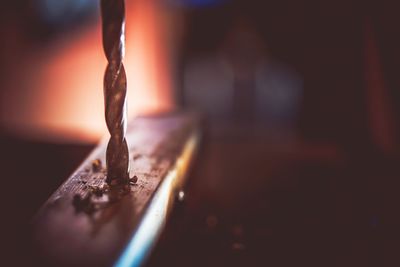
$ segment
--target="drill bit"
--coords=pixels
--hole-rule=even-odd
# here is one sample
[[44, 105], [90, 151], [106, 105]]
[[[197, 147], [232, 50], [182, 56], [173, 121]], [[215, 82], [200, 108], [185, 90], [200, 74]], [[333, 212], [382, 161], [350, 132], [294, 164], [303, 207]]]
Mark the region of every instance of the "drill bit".
[[101, 0], [102, 29], [103, 35], [103, 47], [108, 63], [104, 77], [105, 118], [110, 137], [106, 153], [107, 177], [106, 181], [110, 184], [116, 184], [129, 183], [129, 151], [125, 137], [127, 122], [126, 123], [127, 111], [127, 105], [126, 100], [127, 88], [126, 73], [122, 62], [125, 51], [125, 7], [124, 0]]

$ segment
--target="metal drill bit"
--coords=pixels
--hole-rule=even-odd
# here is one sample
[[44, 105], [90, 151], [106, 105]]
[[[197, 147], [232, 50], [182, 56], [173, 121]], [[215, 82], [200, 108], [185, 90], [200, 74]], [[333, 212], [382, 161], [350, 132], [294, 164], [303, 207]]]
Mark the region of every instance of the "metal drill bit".
[[125, 7], [124, 0], [101, 0], [102, 29], [103, 33], [103, 44], [104, 50], [108, 63], [104, 77], [105, 116], [108, 130], [111, 136], [107, 148], [106, 156], [107, 174], [107, 183], [111, 184], [129, 182], [129, 151], [125, 137], [126, 129], [127, 105], [126, 100], [127, 86], [125, 70], [122, 62], [125, 50]]

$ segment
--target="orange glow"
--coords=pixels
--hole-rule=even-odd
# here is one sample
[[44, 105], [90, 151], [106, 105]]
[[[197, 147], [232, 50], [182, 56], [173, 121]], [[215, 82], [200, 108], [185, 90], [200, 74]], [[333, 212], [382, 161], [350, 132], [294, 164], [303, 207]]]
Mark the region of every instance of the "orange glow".
[[[2, 98], [2, 124], [11, 131], [26, 135], [54, 140], [94, 142], [107, 133], [104, 119], [103, 78], [106, 62], [102, 47], [100, 21], [96, 25], [83, 29], [78, 33], [64, 37], [38, 53], [23, 60], [18, 68], [22, 74], [21, 79], [13, 81], [9, 86], [14, 88], [10, 94]], [[168, 48], [166, 42], [165, 16], [155, 1], [127, 1], [126, 38], [126, 57], [124, 61], [126, 67], [128, 83], [128, 101], [129, 119], [138, 114], [159, 112], [173, 108], [174, 104], [168, 62]]]

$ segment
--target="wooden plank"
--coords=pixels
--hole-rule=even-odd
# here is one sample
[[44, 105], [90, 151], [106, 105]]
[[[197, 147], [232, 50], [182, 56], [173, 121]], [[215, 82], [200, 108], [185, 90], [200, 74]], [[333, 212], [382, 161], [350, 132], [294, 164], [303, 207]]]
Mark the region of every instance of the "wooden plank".
[[137, 183], [116, 189], [109, 189], [104, 181], [106, 172], [104, 168], [106, 142], [102, 143], [49, 199], [38, 213], [33, 224], [33, 241], [41, 262], [58, 266], [109, 266], [115, 264], [120, 266], [133, 265], [140, 265], [146, 257], [164, 224], [169, 210], [177, 192], [181, 187], [199, 140], [199, 134], [196, 117], [189, 115], [176, 114], [160, 117], [145, 117], [135, 119], [128, 129], [127, 136], [130, 152], [130, 177], [137, 177]]

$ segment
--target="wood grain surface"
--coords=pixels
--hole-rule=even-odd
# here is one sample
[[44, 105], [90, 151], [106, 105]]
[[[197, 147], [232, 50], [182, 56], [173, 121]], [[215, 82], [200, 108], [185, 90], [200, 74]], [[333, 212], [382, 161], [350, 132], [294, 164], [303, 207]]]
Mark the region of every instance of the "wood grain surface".
[[[33, 222], [33, 241], [36, 248], [39, 261], [44, 264], [55, 264], [59, 266], [110, 266], [116, 262], [137, 232], [139, 232], [145, 215], [153, 205], [154, 197], [168, 175], [173, 174], [170, 181], [171, 185], [167, 189], [169, 198], [155, 201], [164, 201], [161, 206], [168, 210], [171, 206], [171, 201], [175, 198], [176, 192], [180, 189], [199, 138], [197, 119], [191, 115], [175, 114], [158, 117], [143, 117], [135, 119], [129, 126], [127, 136], [130, 153], [130, 177], [138, 178], [136, 183], [115, 189], [109, 189], [106, 184], [105, 155], [106, 143], [102, 142], [89, 156], [82, 164], [48, 200], [38, 213]], [[153, 220], [160, 220], [160, 228], [166, 218], [159, 216]]]

